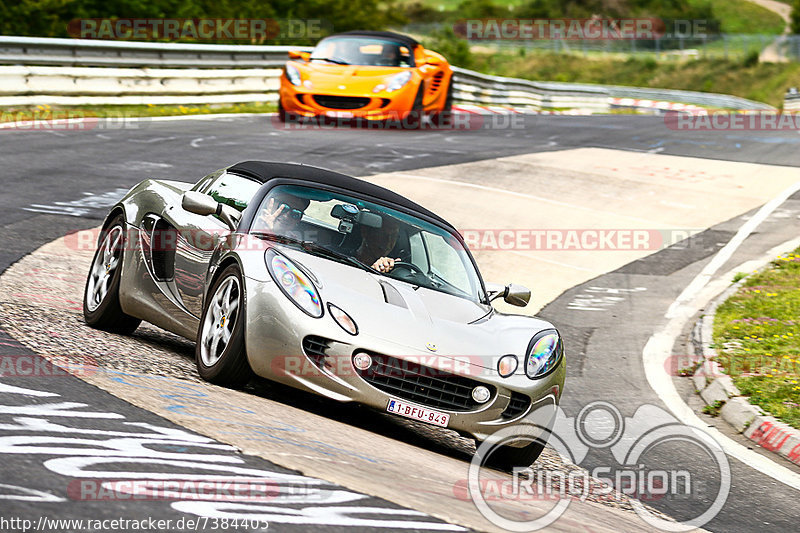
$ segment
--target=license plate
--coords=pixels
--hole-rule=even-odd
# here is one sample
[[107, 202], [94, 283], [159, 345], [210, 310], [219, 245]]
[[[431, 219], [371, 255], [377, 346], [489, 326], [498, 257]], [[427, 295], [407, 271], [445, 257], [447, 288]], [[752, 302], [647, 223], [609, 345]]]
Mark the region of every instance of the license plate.
[[325, 111], [325, 115], [332, 118], [337, 118], [341, 119], [352, 118], [354, 117], [354, 113], [345, 111]]
[[411, 419], [425, 422], [446, 428], [449, 422], [450, 415], [395, 399], [390, 399], [386, 411]]

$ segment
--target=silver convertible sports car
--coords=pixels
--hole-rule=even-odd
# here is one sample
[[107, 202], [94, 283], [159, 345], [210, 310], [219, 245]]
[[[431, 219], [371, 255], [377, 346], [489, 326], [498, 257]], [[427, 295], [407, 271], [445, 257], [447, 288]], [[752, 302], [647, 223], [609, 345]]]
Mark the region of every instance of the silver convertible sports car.
[[[356, 402], [382, 411], [454, 430], [482, 442], [500, 429], [523, 424], [531, 412], [555, 412], [566, 376], [561, 335], [551, 324], [537, 318], [499, 313], [490, 304], [496, 297], [516, 306], [526, 306], [531, 293], [522, 286], [485, 284], [458, 230], [434, 213], [389, 190], [355, 178], [311, 166], [254, 161], [247, 161], [216, 171], [194, 184], [151, 179], [139, 183], [112, 209], [105, 220], [84, 293], [84, 317], [89, 326], [120, 333], [130, 333], [144, 320], [196, 342], [196, 364], [201, 377], [216, 384], [239, 384], [257, 375], [341, 402]], [[499, 447], [489, 462], [499, 467], [528, 466], [538, 457], [544, 444], [540, 437]]]

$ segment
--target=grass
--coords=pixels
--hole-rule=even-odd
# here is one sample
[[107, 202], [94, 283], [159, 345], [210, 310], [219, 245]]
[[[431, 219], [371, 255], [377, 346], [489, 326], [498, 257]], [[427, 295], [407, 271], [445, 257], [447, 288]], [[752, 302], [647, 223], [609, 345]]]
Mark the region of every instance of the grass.
[[792, 253], [778, 258], [767, 269], [748, 278], [740, 290], [718, 308], [714, 325], [714, 341], [719, 353], [717, 360], [731, 377], [741, 392], [750, 397], [750, 402], [761, 407], [793, 427], [800, 429], [800, 248]]
[[73, 118], [112, 118], [169, 116], [226, 113], [259, 113], [274, 112], [277, 104], [257, 102], [254, 103], [230, 104], [177, 105], [144, 105], [58, 106], [43, 105], [33, 106], [20, 106], [0, 108], [0, 122], [39, 120], [47, 120]]
[[705, 59], [658, 61], [652, 57], [631, 57], [627, 58], [599, 57], [585, 58], [579, 55], [544, 53], [528, 53], [524, 55], [510, 52], [474, 53], [472, 68], [490, 74], [535, 80], [622, 85], [713, 92], [735, 95], [781, 107], [785, 92], [790, 86], [800, 86], [800, 63], [775, 64], [771, 63], [756, 63], [747, 66], [743, 60]]
[[[786, 24], [778, 14], [747, 0], [689, 0], [692, 5], [711, 3], [714, 17], [721, 22], [721, 32], [748, 34], [754, 33], [769, 34], [778, 34], [782, 33]], [[421, 4], [429, 6], [439, 11], [457, 12], [458, 5], [464, 0], [421, 0]], [[516, 7], [524, 5], [527, 0], [491, 0], [495, 6]], [[509, 17], [514, 17], [513, 12], [509, 12]], [[408, 2], [413, 0], [404, 0]]]
[[[721, 33], [740, 34], [756, 33], [763, 34], [781, 34], [786, 26], [785, 21], [776, 13], [747, 0], [711, 0], [713, 14], [721, 23]], [[704, 3], [709, 0], [693, 0], [689, 3]]]

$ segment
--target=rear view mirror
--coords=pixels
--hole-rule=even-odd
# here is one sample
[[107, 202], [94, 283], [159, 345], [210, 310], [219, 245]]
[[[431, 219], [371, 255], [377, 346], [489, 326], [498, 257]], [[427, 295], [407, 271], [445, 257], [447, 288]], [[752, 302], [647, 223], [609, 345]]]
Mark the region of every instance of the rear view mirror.
[[383, 225], [383, 217], [379, 214], [368, 211], [359, 210], [357, 206], [350, 204], [337, 204], [332, 208], [330, 213], [332, 217], [340, 220], [339, 229], [341, 233], [351, 233], [354, 224], [358, 224], [375, 228], [381, 228]]
[[307, 62], [310, 58], [310, 52], [306, 52], [294, 50], [289, 50], [288, 55], [289, 59], [296, 60], [301, 60]]

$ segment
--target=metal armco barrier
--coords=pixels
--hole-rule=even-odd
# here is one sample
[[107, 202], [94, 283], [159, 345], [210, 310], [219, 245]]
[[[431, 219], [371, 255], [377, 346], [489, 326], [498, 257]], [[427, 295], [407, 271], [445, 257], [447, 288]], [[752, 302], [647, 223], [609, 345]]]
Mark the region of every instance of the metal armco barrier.
[[[0, 106], [49, 104], [65, 105], [235, 103], [277, 100], [280, 71], [290, 49], [310, 50], [306, 47], [161, 43], [40, 38], [0, 36]], [[727, 95], [614, 86], [542, 82], [492, 76], [455, 67], [454, 98], [463, 103], [547, 109], [585, 109], [595, 111], [608, 111], [612, 98], [678, 102], [703, 106], [739, 109], [773, 109], [765, 104]]]

